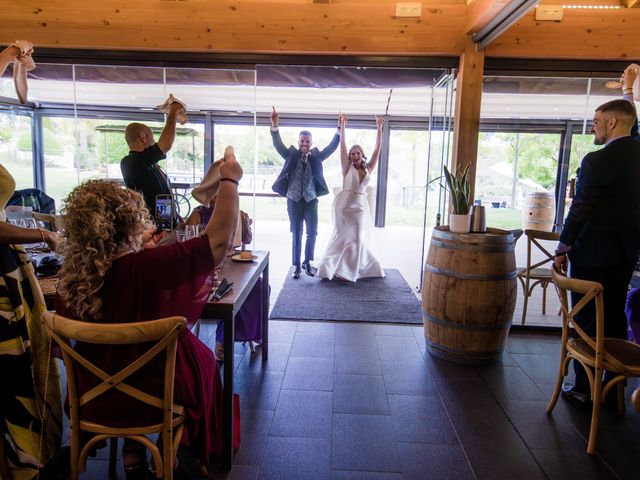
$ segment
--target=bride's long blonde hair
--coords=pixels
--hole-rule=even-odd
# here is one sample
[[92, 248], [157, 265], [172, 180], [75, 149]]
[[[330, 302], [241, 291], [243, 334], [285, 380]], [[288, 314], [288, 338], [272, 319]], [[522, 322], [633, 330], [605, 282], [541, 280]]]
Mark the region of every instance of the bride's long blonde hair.
[[89, 180], [75, 188], [66, 199], [63, 207], [64, 221], [64, 260], [60, 273], [59, 293], [64, 301], [65, 305], [79, 320], [99, 320], [102, 304], [99, 294], [104, 282], [104, 277], [110, 268], [114, 259], [123, 248], [141, 249], [141, 236], [150, 223], [150, 216], [140, 193], [122, 187], [113, 181], [103, 180]]

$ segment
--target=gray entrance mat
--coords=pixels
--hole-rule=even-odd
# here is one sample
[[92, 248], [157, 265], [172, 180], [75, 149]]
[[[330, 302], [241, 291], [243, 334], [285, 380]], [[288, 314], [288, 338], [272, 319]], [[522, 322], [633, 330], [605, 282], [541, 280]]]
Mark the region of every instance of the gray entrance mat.
[[386, 278], [361, 279], [354, 283], [337, 279], [331, 281], [308, 276], [303, 272], [298, 280], [291, 279], [292, 268], [288, 273], [284, 286], [277, 299], [271, 314], [272, 319], [318, 320], [325, 321], [352, 321], [419, 324], [423, 323], [421, 305], [412, 290], [398, 270], [394, 269], [385, 270]]

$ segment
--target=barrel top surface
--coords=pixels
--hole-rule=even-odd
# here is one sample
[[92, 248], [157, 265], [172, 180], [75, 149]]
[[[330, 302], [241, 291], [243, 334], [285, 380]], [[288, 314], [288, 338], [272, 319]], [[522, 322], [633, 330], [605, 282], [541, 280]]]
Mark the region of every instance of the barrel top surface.
[[467, 233], [463, 234], [457, 233], [453, 233], [449, 231], [449, 226], [439, 226], [434, 228], [433, 233], [433, 237], [452, 240], [477, 243], [492, 243], [513, 242], [513, 235], [511, 231], [493, 228], [487, 228], [486, 232], [482, 233]]

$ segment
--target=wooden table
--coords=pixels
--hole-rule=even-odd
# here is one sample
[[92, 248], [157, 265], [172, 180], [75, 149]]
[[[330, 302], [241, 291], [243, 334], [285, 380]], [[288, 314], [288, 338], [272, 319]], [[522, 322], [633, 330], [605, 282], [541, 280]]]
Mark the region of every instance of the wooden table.
[[269, 305], [269, 252], [253, 251], [257, 258], [252, 262], [245, 263], [235, 262], [228, 257], [220, 273], [220, 278], [225, 278], [233, 283], [233, 290], [220, 300], [216, 302], [208, 302], [201, 316], [201, 320], [224, 320], [224, 376], [223, 419], [223, 467], [228, 469], [232, 468], [233, 456], [233, 438], [234, 344], [235, 332], [234, 319], [258, 280], [262, 275], [262, 364], [266, 363], [268, 359], [268, 327]]

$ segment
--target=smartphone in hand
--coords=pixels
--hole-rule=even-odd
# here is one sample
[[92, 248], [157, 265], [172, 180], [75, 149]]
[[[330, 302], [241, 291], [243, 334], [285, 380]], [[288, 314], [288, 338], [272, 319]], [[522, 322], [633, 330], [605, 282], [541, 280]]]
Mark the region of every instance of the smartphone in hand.
[[175, 223], [175, 215], [173, 198], [171, 194], [162, 194], [156, 196], [155, 209], [155, 222], [158, 230], [167, 231], [172, 230]]

